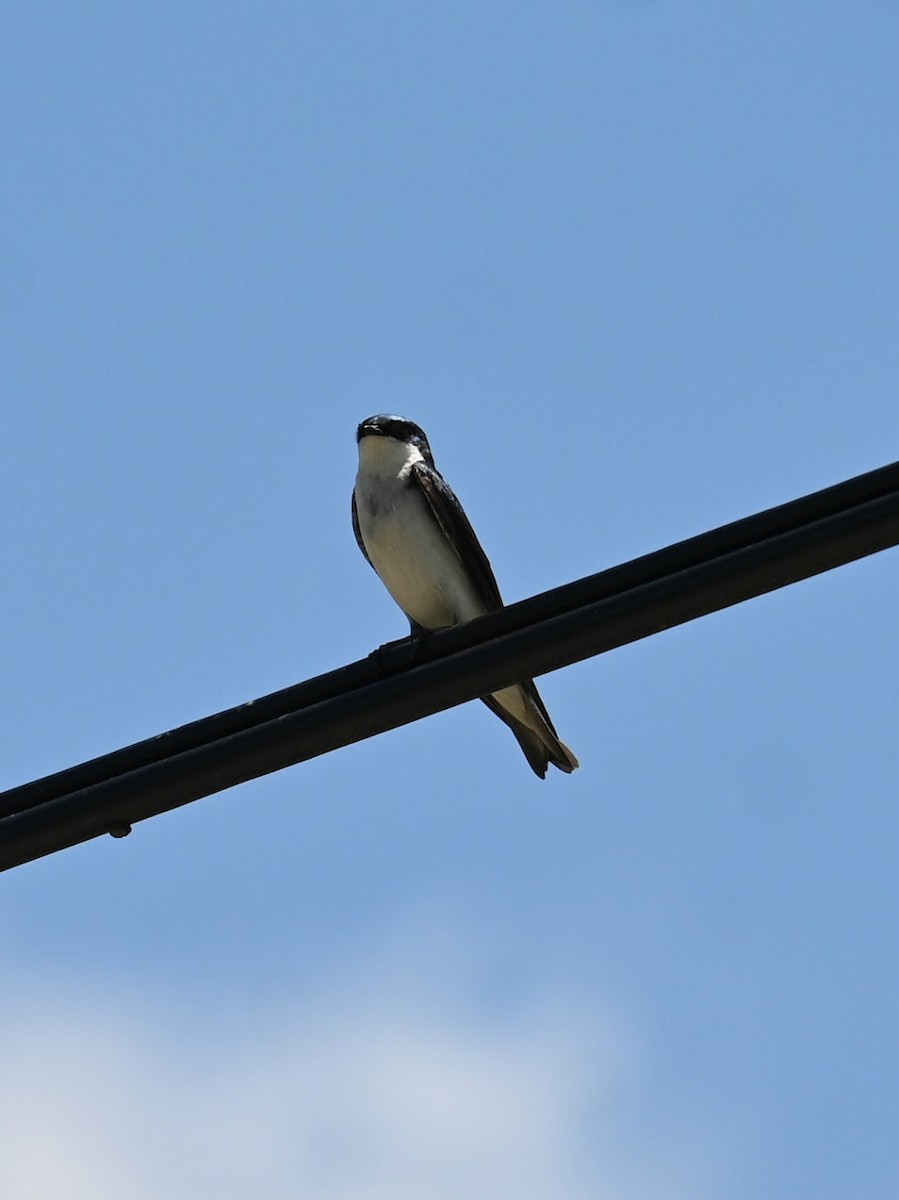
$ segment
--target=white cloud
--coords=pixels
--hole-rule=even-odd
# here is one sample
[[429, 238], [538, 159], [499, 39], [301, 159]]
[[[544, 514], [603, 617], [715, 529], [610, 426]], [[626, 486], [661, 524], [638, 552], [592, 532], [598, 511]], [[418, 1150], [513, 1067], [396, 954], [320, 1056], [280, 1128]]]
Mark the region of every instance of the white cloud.
[[470, 997], [418, 993], [383, 965], [345, 972], [316, 998], [256, 998], [243, 1013], [188, 1013], [147, 997], [36, 984], [5, 1000], [0, 1045], [4, 1087], [0, 1096], [0, 1193], [28, 1200], [158, 1199], [301, 1197], [305, 1200], [470, 1200], [509, 1197], [515, 1200], [658, 1200], [707, 1194], [687, 1156], [650, 1147], [643, 1154], [634, 1128], [623, 1143], [608, 1128], [622, 1129], [615, 1107], [640, 1088], [638, 1054], [614, 1021], [557, 999], [543, 998], [515, 1018], [486, 1014]]

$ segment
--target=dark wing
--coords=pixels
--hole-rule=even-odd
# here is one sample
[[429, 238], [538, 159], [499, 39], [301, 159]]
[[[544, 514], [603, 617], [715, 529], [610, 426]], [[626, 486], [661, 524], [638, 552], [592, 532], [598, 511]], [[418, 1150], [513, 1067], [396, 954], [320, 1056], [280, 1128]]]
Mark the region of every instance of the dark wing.
[[368, 555], [363, 541], [359, 524], [354, 490], [352, 494], [351, 504], [352, 518], [352, 524], [355, 538], [359, 548], [370, 565], [373, 565]]
[[434, 518], [453, 548], [474, 584], [482, 602], [488, 611], [502, 608], [503, 604], [496, 580], [489, 562], [455, 494], [436, 469], [425, 462], [417, 462], [411, 467], [410, 482], [418, 487]]
[[[489, 562], [456, 496], [437, 470], [428, 462], [416, 462], [411, 469], [410, 484], [417, 485], [435, 520], [449, 541], [476, 587], [482, 602], [488, 611], [502, 608], [503, 604], [496, 580]], [[481, 696], [482, 701], [512, 730], [533, 770], [543, 779], [550, 763], [568, 774], [578, 766], [578, 761], [566, 745], [560, 741], [545, 706], [532, 680], [524, 680], [519, 684], [533, 710], [537, 729], [524, 724], [509, 713], [493, 695]]]

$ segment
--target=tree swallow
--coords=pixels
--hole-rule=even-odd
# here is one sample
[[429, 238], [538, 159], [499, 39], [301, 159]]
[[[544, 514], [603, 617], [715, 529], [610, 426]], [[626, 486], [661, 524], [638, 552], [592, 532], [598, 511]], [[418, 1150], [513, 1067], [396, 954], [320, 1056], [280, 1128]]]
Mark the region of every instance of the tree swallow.
[[[413, 422], [393, 415], [377, 415], [364, 420], [357, 428], [359, 463], [352, 500], [353, 527], [358, 545], [396, 603], [409, 619], [413, 637], [472, 619], [504, 606], [489, 562], [455, 494], [437, 469], [425, 432]], [[568, 774], [578, 766], [578, 760], [558, 736], [533, 681], [527, 680], [482, 698], [485, 704], [512, 730], [535, 774], [544, 779], [549, 763]]]

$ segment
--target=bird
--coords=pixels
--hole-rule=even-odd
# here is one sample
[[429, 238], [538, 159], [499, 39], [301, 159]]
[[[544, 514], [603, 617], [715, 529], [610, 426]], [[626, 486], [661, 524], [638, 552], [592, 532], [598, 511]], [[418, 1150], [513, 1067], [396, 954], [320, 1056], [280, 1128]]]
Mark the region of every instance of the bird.
[[[467, 621], [504, 607], [492, 567], [457, 497], [435, 465], [428, 439], [421, 427], [409, 419], [390, 414], [380, 414], [363, 419], [356, 432], [359, 463], [352, 496], [352, 523], [358, 547], [409, 621], [413, 640], [429, 632]], [[559, 738], [533, 680], [525, 680], [480, 698], [511, 729], [535, 774], [545, 779], [549, 764], [568, 774], [579, 766], [577, 758]]]

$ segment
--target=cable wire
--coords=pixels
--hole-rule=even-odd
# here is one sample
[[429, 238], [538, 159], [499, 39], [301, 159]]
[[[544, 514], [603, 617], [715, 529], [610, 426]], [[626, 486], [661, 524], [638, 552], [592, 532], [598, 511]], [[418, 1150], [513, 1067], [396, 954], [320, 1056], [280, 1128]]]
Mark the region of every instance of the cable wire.
[[899, 463], [895, 463], [533, 597], [466, 624], [430, 634], [420, 644], [396, 643], [342, 668], [0, 794], [0, 871], [107, 833], [124, 837], [135, 823], [228, 788], [501, 689], [521, 679], [549, 672], [899, 544]]

